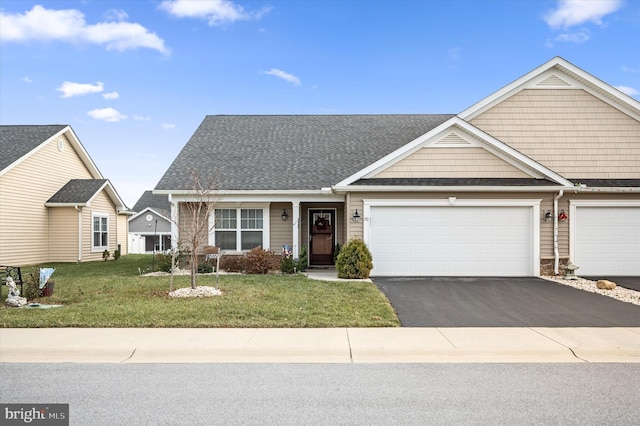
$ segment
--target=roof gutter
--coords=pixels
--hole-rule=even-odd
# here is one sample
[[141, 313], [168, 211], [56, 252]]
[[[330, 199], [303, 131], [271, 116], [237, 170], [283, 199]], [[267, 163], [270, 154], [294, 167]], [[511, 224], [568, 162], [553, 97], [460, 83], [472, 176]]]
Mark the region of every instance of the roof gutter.
[[351, 186], [337, 187], [333, 188], [336, 193], [357, 192], [454, 192], [452, 191], [461, 192], [557, 192], [560, 188], [567, 189], [567, 187], [551, 186], [371, 186], [367, 185], [365, 186], [349, 185]]

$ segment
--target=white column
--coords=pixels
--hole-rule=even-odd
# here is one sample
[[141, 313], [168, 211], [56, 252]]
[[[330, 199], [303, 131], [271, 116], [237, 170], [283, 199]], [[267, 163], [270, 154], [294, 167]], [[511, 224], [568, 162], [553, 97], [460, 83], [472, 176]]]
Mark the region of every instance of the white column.
[[292, 243], [293, 257], [294, 259], [299, 257], [299, 250], [300, 228], [300, 205], [299, 201], [292, 201], [292, 229], [293, 239]]

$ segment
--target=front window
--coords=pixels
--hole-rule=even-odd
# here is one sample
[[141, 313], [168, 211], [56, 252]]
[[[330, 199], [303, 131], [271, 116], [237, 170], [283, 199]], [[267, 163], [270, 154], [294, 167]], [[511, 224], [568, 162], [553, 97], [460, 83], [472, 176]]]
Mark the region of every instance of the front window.
[[263, 246], [264, 222], [264, 213], [263, 209], [238, 209], [215, 209], [215, 245], [219, 247], [223, 250], [232, 251], [246, 251], [258, 246]]
[[108, 215], [94, 214], [92, 217], [93, 226], [92, 229], [92, 247], [95, 251], [99, 251], [104, 250], [108, 248]]

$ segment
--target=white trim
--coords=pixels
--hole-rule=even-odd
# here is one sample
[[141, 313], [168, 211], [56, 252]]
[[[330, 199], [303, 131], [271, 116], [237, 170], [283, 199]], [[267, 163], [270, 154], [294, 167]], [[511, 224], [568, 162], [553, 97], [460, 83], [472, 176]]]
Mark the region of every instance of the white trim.
[[576, 227], [578, 218], [577, 211], [577, 207], [633, 207], [640, 208], [640, 200], [569, 200], [569, 258], [573, 261], [575, 254]]
[[159, 218], [168, 221], [166, 222], [170, 222], [170, 219], [163, 215], [157, 212], [157, 211], [150, 207], [146, 207], [146, 208], [139, 212], [140, 213], [135, 213], [132, 217], [128, 218], [129, 223], [130, 222], [135, 219], [136, 219], [142, 215], [147, 212], [151, 212]]
[[449, 197], [441, 199], [411, 200], [411, 199], [398, 200], [376, 199], [363, 199], [363, 241], [368, 245], [370, 240], [371, 224], [371, 207], [381, 206], [402, 207], [530, 207], [532, 210], [531, 228], [533, 245], [532, 250], [531, 267], [533, 276], [540, 276], [540, 215], [541, 199], [516, 199], [510, 200], [506, 199], [461, 199], [453, 197]]
[[[241, 248], [241, 236], [242, 232], [241, 228], [241, 210], [245, 209], [262, 210], [263, 214], [262, 243], [262, 248], [266, 250], [270, 250], [270, 206], [265, 204], [229, 203], [216, 203], [216, 204], [208, 219], [209, 230], [208, 237], [208, 244], [215, 246], [216, 245], [215, 240], [215, 209], [233, 210], [237, 210], [236, 239], [236, 249]], [[234, 250], [225, 250], [226, 253], [232, 252], [234, 253], [238, 251]], [[242, 250], [238, 252], [245, 252], [249, 250]]]
[[[100, 212], [96, 212], [92, 211], [91, 214], [91, 252], [93, 253], [104, 252], [104, 250], [108, 250], [109, 246], [110, 232], [110, 222], [109, 213]], [[101, 218], [99, 219], [106, 218], [107, 220], [106, 228], [107, 238], [107, 246], [94, 246], [94, 233], [97, 232], [93, 230], [95, 218]], [[102, 234], [102, 230], [98, 231]]]

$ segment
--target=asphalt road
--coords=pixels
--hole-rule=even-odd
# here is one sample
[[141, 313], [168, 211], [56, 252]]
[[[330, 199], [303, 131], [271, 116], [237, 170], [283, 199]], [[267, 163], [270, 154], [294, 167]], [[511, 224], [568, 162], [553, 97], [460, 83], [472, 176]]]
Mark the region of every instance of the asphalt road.
[[640, 415], [637, 398], [640, 393], [640, 364], [361, 364], [286, 364], [235, 365], [215, 364], [149, 364], [127, 365], [73, 364], [0, 364], [0, 402], [69, 403], [71, 425], [229, 425], [415, 425], [436, 424], [469, 425], [523, 424], [624, 425], [636, 424]]
[[403, 326], [410, 327], [640, 327], [640, 306], [537, 278], [470, 278], [436, 277], [408, 278], [376, 277], [372, 280], [387, 297], [395, 309]]

